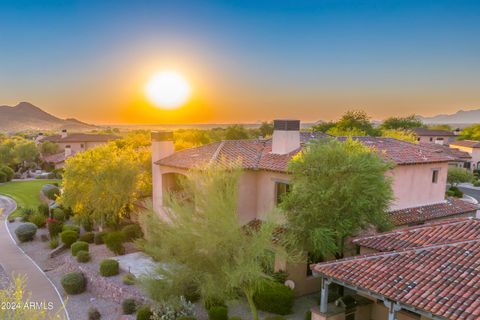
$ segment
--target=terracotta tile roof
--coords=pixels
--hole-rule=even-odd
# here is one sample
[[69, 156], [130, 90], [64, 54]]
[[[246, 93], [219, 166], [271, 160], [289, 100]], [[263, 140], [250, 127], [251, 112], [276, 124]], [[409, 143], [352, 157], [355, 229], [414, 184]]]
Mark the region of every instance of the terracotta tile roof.
[[43, 160], [48, 163], [61, 163], [65, 161], [65, 152], [62, 152], [57, 154], [46, 156], [43, 157]]
[[396, 210], [389, 212], [395, 225], [405, 225], [415, 223], [421, 223], [430, 220], [458, 215], [476, 211], [479, 207], [478, 205], [456, 198], [447, 198], [444, 202], [428, 205], [417, 207]]
[[[156, 162], [156, 164], [181, 168], [188, 169], [196, 166], [219, 161], [223, 159], [227, 161], [240, 161], [242, 165], [245, 169], [255, 169], [285, 172], [290, 159], [301, 150], [301, 147], [285, 155], [272, 154], [271, 151], [272, 140], [229, 140], [189, 149], [182, 150]], [[405, 164], [428, 163], [452, 161], [453, 158], [441, 153], [429, 151], [414, 144], [390, 138], [366, 137], [352, 137], [375, 149], [377, 153], [388, 161], [403, 165]], [[313, 133], [302, 132], [301, 137], [302, 147], [307, 141], [323, 137], [327, 137], [327, 135], [320, 133]], [[340, 137], [339, 140], [345, 140], [345, 137]]]
[[354, 239], [353, 243], [363, 247], [369, 248], [384, 252], [402, 249], [419, 247], [428, 245], [448, 243], [452, 242], [469, 240], [480, 239], [480, 220], [472, 218], [457, 218], [459, 219], [443, 220], [423, 225], [396, 230], [375, 235]]
[[400, 303], [446, 319], [480, 319], [480, 273], [480, 239], [473, 240], [456, 242], [447, 244], [435, 245], [390, 252], [372, 254], [312, 265], [312, 270], [341, 282]]
[[107, 142], [113, 140], [119, 139], [120, 137], [115, 135], [107, 134], [96, 134], [76, 133], [72, 133], [62, 138], [61, 135], [46, 136], [40, 140], [43, 141], [48, 141], [56, 143], [79, 142]]
[[432, 130], [425, 128], [413, 128], [412, 131], [418, 136], [455, 136], [455, 134], [453, 132], [445, 130]]
[[475, 148], [480, 148], [480, 141], [470, 140], [460, 140], [449, 143], [451, 144], [449, 145], [453, 147], [457, 146]]
[[429, 150], [433, 152], [443, 153], [445, 155], [453, 157], [455, 161], [466, 161], [471, 159], [472, 158], [470, 154], [468, 152], [462, 151], [456, 148], [450, 147], [446, 145], [442, 145], [433, 143], [419, 143], [420, 146]]

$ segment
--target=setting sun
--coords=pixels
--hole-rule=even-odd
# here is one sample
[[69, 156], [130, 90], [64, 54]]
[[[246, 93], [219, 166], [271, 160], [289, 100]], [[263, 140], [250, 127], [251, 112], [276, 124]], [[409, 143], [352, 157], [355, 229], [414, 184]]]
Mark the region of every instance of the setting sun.
[[175, 71], [170, 70], [168, 71], [162, 71], [156, 74], [151, 78], [146, 87], [146, 95], [151, 102], [158, 107], [165, 109], [174, 109], [179, 107], [186, 103], [190, 96], [191, 88], [189, 84], [181, 74]]

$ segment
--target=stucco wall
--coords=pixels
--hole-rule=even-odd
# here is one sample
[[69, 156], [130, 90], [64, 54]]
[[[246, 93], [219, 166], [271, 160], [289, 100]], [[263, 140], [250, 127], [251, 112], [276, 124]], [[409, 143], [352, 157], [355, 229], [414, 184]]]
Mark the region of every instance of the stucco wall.
[[471, 169], [477, 169], [477, 165], [479, 161], [480, 163], [480, 148], [475, 148], [460, 146], [454, 144], [456, 143], [452, 142], [449, 147], [456, 148], [462, 151], [467, 152], [472, 156], [472, 159], [470, 160], [472, 164]]
[[[420, 136], [418, 141], [424, 143], [429, 143], [448, 144], [456, 139], [454, 138], [456, 137], [438, 136]], [[441, 139], [439, 140], [437, 142], [437, 139]]]
[[[445, 188], [448, 169], [448, 163], [443, 163], [422, 164], [410, 165], [401, 165], [394, 168], [387, 174], [393, 178], [392, 188], [394, 193], [395, 199], [391, 206], [391, 210], [401, 209], [405, 208], [425, 205], [440, 202], [444, 200]], [[437, 168], [439, 171], [437, 183], [432, 183], [432, 171]]]

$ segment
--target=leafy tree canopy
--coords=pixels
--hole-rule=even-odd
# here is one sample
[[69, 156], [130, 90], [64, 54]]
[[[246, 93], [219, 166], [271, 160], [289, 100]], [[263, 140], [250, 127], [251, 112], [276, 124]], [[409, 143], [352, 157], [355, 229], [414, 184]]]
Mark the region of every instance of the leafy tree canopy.
[[194, 199], [194, 203], [184, 200], [173, 193], [167, 197], [168, 210], [164, 220], [151, 210], [141, 215], [140, 220], [146, 238], [141, 244], [149, 255], [175, 268], [161, 268], [156, 271], [158, 277], [142, 278], [143, 287], [152, 299], [160, 301], [184, 294], [186, 289], [200, 295], [204, 300], [225, 301], [243, 295], [248, 299], [253, 319], [259, 319], [253, 299], [253, 292], [268, 278], [264, 271], [264, 265], [271, 262], [272, 252], [277, 252], [280, 247], [272, 245], [272, 233], [275, 226], [272, 220], [267, 219], [258, 230], [249, 230], [240, 226], [237, 213], [237, 189], [241, 171], [236, 168], [225, 168], [225, 166], [219, 166], [193, 170], [188, 174], [188, 178], [182, 182], [187, 199]]
[[318, 124], [312, 127], [312, 131], [318, 131], [325, 132], [332, 135], [337, 136], [363, 136], [367, 135], [374, 136], [379, 136], [379, 131], [373, 127], [369, 117], [364, 111], [358, 110], [350, 110], [345, 113], [337, 122], [326, 122]]
[[403, 117], [390, 117], [386, 119], [385, 119], [381, 125], [381, 129], [387, 130], [394, 129], [410, 129], [422, 127], [426, 127], [425, 126], [421, 120], [415, 115], [409, 115], [411, 116]]
[[455, 167], [449, 167], [448, 171], [447, 180], [448, 183], [453, 186], [457, 186], [460, 183], [472, 182], [474, 177], [471, 171], [463, 168]]
[[453, 131], [452, 127], [450, 125], [446, 124], [434, 124], [432, 125], [428, 125], [428, 128], [432, 130], [438, 130]]
[[391, 186], [391, 179], [384, 174], [392, 167], [369, 148], [357, 141], [348, 138], [344, 143], [334, 139], [323, 139], [310, 145], [306, 152], [293, 159], [289, 165], [289, 169], [292, 173], [291, 184], [291, 191], [286, 195], [281, 204], [282, 209], [286, 212], [288, 222], [287, 227], [295, 247], [301, 248], [306, 252], [319, 256], [324, 256], [335, 254], [338, 259], [342, 256], [345, 238], [354, 235], [371, 224], [382, 229], [390, 227], [390, 222], [386, 212], [393, 197]]
[[411, 131], [410, 130], [396, 129], [384, 129], [386, 130], [381, 130], [381, 136], [384, 137], [395, 138], [395, 139], [404, 141], [412, 143], [418, 143], [417, 138], [415, 134]]
[[460, 133], [459, 139], [464, 140], [480, 140], [480, 124], [474, 124], [476, 125], [472, 125], [463, 129]]

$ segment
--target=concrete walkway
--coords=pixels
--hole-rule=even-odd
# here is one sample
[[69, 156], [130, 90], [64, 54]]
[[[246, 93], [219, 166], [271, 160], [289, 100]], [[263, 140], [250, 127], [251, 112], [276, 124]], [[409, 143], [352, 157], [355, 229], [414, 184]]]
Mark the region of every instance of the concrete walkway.
[[69, 319], [68, 315], [64, 306], [63, 300], [55, 287], [38, 265], [21, 250], [17, 245], [14, 239], [15, 235], [11, 235], [6, 225], [8, 222], [6, 221], [8, 214], [16, 209], [16, 204], [14, 200], [8, 197], [0, 195], [0, 208], [3, 208], [3, 213], [0, 218], [0, 263], [3, 267], [8, 275], [14, 273], [17, 275], [25, 275], [27, 279], [26, 284], [26, 288], [31, 294], [31, 301], [36, 302], [40, 302], [53, 303], [53, 307], [52, 314], [61, 309], [60, 315], [60, 319]]

